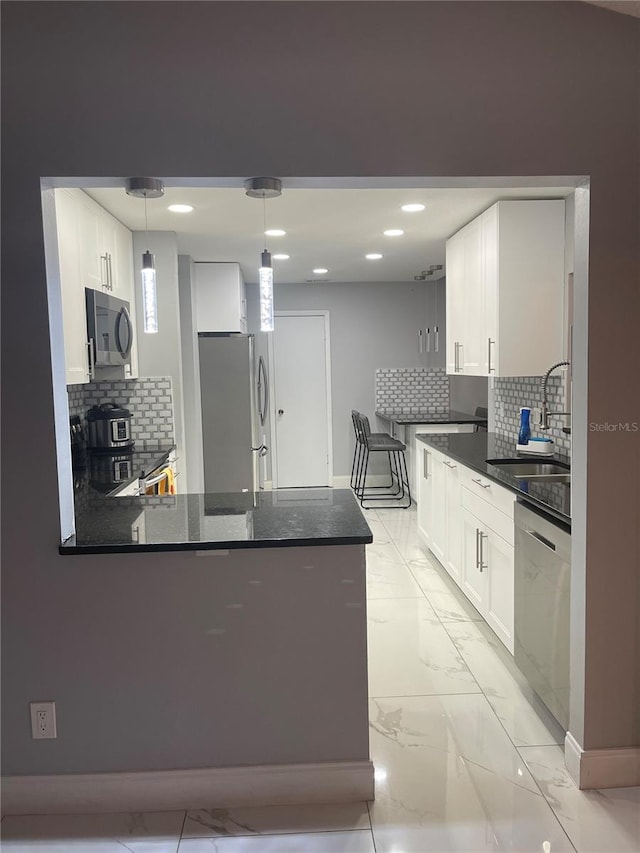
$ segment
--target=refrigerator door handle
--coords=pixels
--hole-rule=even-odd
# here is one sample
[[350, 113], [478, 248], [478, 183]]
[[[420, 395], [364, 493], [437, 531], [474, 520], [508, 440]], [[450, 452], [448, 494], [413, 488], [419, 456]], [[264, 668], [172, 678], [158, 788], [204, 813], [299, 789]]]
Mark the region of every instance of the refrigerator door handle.
[[259, 416], [261, 425], [264, 426], [268, 408], [268, 380], [264, 358], [260, 355], [258, 365], [258, 379], [257, 383]]

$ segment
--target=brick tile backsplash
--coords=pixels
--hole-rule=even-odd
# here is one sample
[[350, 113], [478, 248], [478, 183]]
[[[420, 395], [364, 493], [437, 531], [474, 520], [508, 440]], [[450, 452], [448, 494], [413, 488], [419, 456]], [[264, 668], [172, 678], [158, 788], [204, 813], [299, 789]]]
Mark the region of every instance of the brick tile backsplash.
[[375, 370], [376, 395], [376, 410], [386, 414], [419, 412], [417, 411], [446, 412], [449, 408], [449, 379], [444, 368], [380, 368]]
[[101, 381], [67, 387], [70, 416], [80, 415], [86, 427], [86, 413], [91, 406], [107, 402], [113, 402], [130, 410], [132, 415], [131, 424], [132, 437], [138, 445], [175, 442], [171, 376], [112, 381]]
[[[495, 378], [493, 395], [496, 432], [509, 438], [517, 438], [520, 421], [520, 407], [527, 406], [533, 409], [541, 407], [542, 403], [541, 382], [542, 377], [506, 377]], [[571, 436], [562, 432], [562, 428], [570, 419], [551, 416], [549, 431], [542, 431], [535, 426], [535, 414], [532, 410], [531, 431], [533, 436], [547, 436], [553, 439], [556, 449], [569, 455], [571, 451]], [[567, 379], [567, 371], [561, 370], [551, 375], [547, 385], [549, 407], [551, 411], [565, 411], [565, 390]]]

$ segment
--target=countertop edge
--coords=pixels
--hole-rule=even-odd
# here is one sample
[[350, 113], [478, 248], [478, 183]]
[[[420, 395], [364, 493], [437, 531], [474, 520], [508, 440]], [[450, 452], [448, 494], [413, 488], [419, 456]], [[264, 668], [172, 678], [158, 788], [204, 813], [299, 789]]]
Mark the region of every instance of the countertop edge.
[[442, 413], [437, 420], [432, 420], [436, 414], [421, 416], [409, 413], [405, 415], [401, 413], [383, 413], [377, 410], [374, 413], [377, 418], [401, 425], [431, 424], [435, 425], [452, 424], [469, 424], [486, 425], [488, 419], [469, 414], [453, 412], [454, 417], [448, 417], [442, 420], [442, 415], [451, 413]]
[[303, 547], [346, 545], [361, 545], [372, 544], [374, 535], [370, 535], [318, 538], [281, 539], [255, 541], [251, 540], [241, 541], [237, 540], [213, 542], [153, 543], [133, 543], [93, 545], [67, 545], [63, 543], [58, 546], [58, 553], [63, 556], [74, 556], [84, 554], [156, 553], [163, 552], [177, 552], [245, 550], [249, 549]]
[[[415, 436], [416, 439], [432, 447], [439, 452], [454, 459], [461, 464], [490, 479], [498, 485], [514, 493], [521, 502], [535, 507], [571, 528], [571, 518], [543, 501], [498, 478], [484, 468], [480, 468], [466, 457], [458, 453], [441, 449], [429, 434]], [[547, 460], [555, 457], [540, 457]]]

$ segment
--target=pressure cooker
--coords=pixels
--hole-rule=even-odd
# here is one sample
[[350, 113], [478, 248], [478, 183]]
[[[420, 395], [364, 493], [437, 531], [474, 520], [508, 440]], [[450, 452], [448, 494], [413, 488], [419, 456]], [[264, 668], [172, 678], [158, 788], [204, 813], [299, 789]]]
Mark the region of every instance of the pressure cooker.
[[131, 412], [113, 402], [93, 406], [87, 413], [87, 419], [89, 434], [89, 446], [92, 450], [105, 451], [132, 449], [134, 445], [131, 435]]

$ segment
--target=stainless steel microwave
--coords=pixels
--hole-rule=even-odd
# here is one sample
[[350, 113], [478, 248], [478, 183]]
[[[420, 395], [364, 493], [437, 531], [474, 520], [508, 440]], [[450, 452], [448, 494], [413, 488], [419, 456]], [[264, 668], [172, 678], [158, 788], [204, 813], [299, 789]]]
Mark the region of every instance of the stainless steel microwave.
[[91, 365], [95, 367], [117, 366], [131, 363], [131, 351], [133, 340], [133, 327], [128, 302], [90, 288], [85, 288], [88, 339]]

